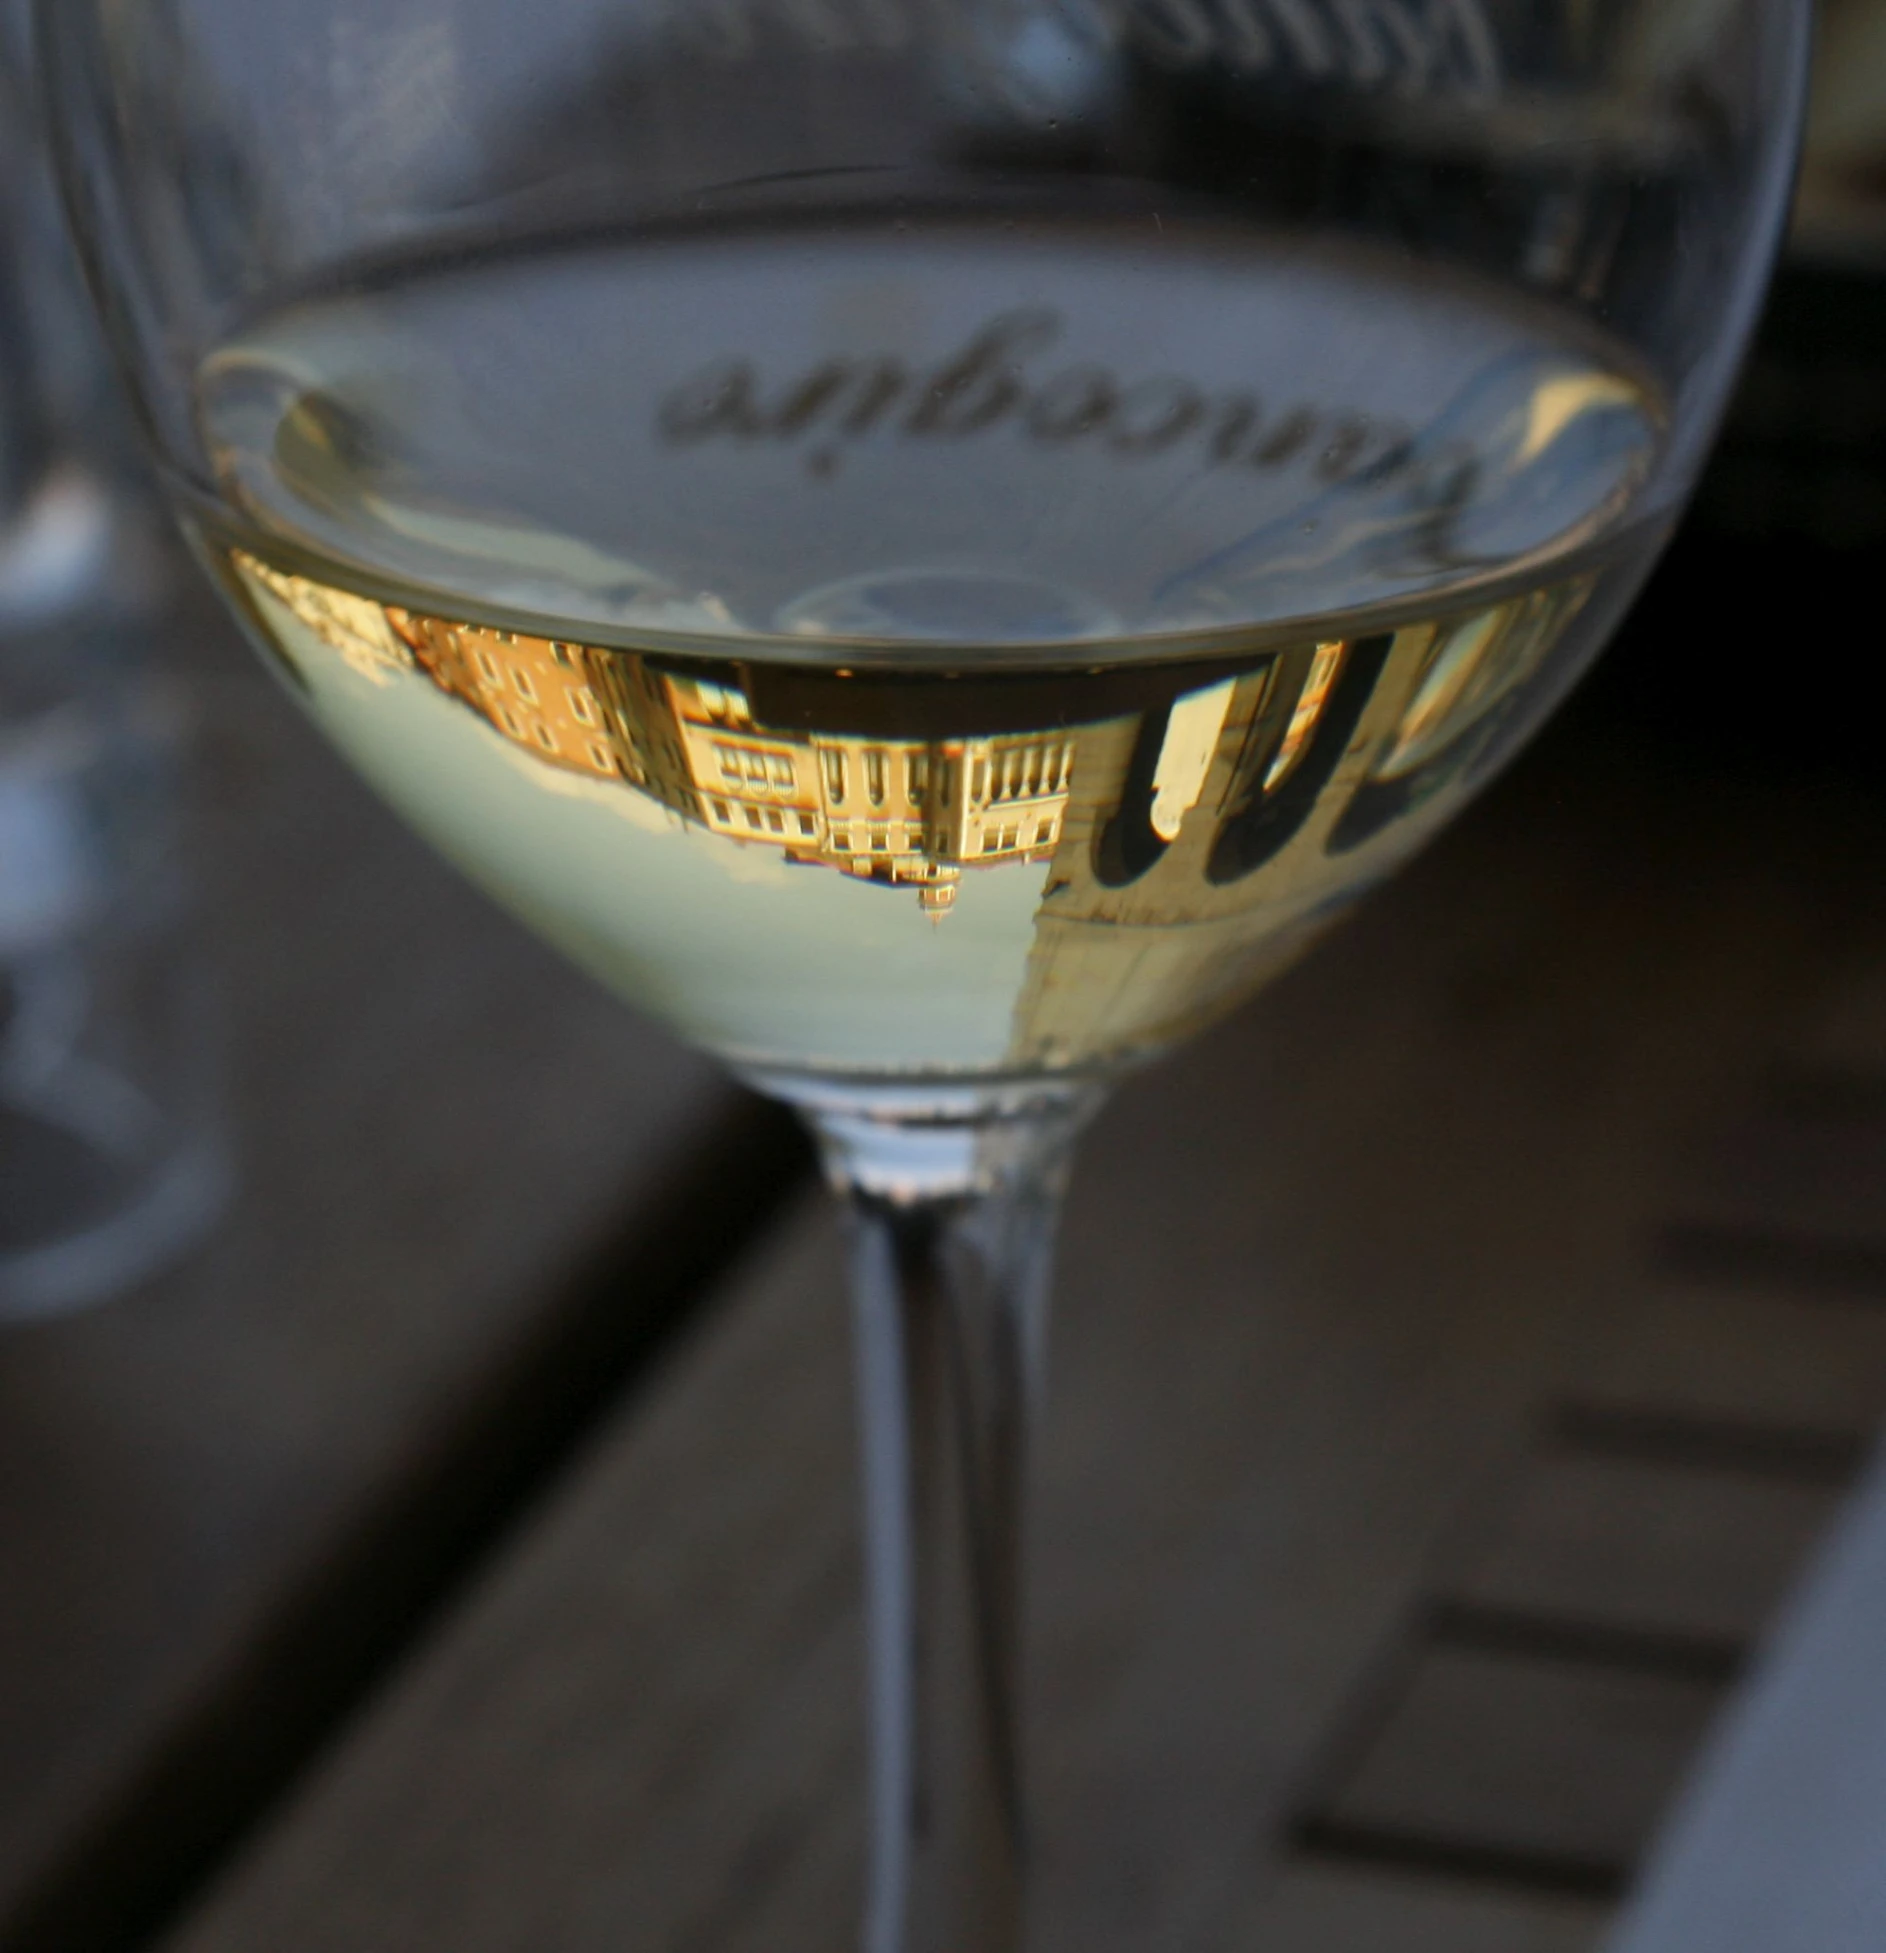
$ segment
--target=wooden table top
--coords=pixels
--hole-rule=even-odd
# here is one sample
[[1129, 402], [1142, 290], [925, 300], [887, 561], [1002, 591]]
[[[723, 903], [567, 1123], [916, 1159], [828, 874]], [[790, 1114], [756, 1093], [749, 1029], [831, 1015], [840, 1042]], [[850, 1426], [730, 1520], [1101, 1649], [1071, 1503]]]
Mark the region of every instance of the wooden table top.
[[[1265, 1953], [1592, 1953], [1722, 1705], [1863, 1460], [1886, 1397], [1886, 914], [1870, 885], [1886, 813], [1862, 788], [1737, 772], [1674, 779], [1655, 748], [1573, 727], [1258, 1006], [1119, 1094], [1082, 1159], [1061, 1267], [1050, 1414], [1039, 1463], [1031, 1680], [1041, 1953], [1248, 1948]], [[834, 1226], [784, 1125], [567, 973], [403, 838], [206, 623], [208, 927], [228, 998], [244, 1187], [227, 1227], [189, 1266], [95, 1316], [0, 1337], [0, 1953], [163, 1945], [172, 1953], [827, 1952], [851, 1937], [859, 1835], [857, 1571], [848, 1365]]]
[[95, 1315], [0, 1333], [0, 1944], [111, 1945], [153, 1922], [316, 1739], [336, 1709], [439, 1592], [561, 1435], [713, 1258], [668, 1246], [671, 1216], [693, 1182], [752, 1151], [749, 1117], [710, 1068], [615, 1008], [438, 866], [334, 761], [208, 606], [180, 627], [179, 650], [201, 711], [202, 936], [224, 1006], [239, 1189], [225, 1225], [184, 1267]]
[[1886, 1928], [1886, 1689], [1881, 1686], [1880, 1648], [1886, 1639], [1886, 1464], [1876, 1461], [1765, 1652], [1760, 1671], [1720, 1723], [1610, 1953], [1677, 1953], [1706, 1946], [1716, 1953], [1761, 1953], [1784, 1946], [1812, 1947], [1816, 1953], [1874, 1953]]

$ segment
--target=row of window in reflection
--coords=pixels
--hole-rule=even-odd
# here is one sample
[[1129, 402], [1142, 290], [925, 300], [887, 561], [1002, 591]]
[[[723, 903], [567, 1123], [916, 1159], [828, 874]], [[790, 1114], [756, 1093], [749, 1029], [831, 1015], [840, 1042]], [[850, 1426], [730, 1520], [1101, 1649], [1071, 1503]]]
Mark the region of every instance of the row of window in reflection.
[[[1074, 742], [1030, 740], [1006, 745], [994, 754], [977, 752], [968, 757], [970, 798], [977, 803], [1000, 805], [1063, 796], [1070, 790]], [[897, 805], [920, 810], [930, 804], [934, 785], [937, 804], [947, 804], [952, 795], [957, 760], [947, 751], [937, 755], [930, 746], [903, 748], [873, 743], [862, 748], [862, 799], [874, 811]], [[804, 790], [794, 752], [768, 740], [747, 715], [742, 722], [745, 740], [716, 740], [712, 747], [722, 785], [733, 794], [795, 796]], [[815, 741], [823, 767], [823, 794], [829, 810], [842, 809], [852, 799], [852, 753], [827, 739]], [[572, 695], [572, 715], [586, 725], [593, 704], [586, 696]], [[728, 688], [695, 684], [694, 689], [726, 697]]]

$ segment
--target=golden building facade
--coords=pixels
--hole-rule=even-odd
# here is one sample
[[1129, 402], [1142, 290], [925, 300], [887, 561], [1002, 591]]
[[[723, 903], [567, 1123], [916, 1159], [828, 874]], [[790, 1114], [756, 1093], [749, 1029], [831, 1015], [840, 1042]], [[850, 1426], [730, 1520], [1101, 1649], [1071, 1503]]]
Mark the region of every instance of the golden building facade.
[[1068, 735], [1035, 733], [974, 740], [896, 740], [822, 732], [788, 733], [757, 724], [747, 694], [736, 685], [668, 674], [662, 681], [706, 825], [741, 843], [779, 846], [793, 861], [835, 869], [856, 878], [916, 888], [925, 912], [940, 917], [952, 909], [964, 869], [1050, 859], [1061, 837], [1076, 747]]
[[[384, 623], [383, 635], [397, 655], [535, 759], [579, 774], [640, 789], [681, 815], [741, 844], [779, 848], [790, 860], [917, 892], [923, 911], [939, 919], [953, 908], [964, 871], [1020, 862], [1047, 863], [1061, 845], [1078, 743], [1060, 730], [930, 741], [777, 730], [759, 723], [741, 686], [669, 671], [639, 656], [365, 604]], [[334, 625], [322, 605], [328, 594], [300, 579], [270, 573], [270, 589], [332, 641]]]
[[414, 662], [441, 689], [468, 704], [496, 730], [537, 757], [570, 770], [603, 779], [634, 778], [623, 745], [591, 677], [589, 651], [567, 643], [494, 628], [455, 624], [401, 609], [387, 611], [389, 622], [410, 650]]

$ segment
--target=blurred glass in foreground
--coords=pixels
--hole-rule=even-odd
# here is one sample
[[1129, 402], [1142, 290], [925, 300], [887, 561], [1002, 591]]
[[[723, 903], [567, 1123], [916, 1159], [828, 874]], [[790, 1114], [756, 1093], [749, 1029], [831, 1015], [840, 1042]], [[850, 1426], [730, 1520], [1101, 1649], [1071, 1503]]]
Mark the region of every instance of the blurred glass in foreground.
[[77, 280], [34, 128], [24, 44], [24, 9], [0, 0], [0, 1318], [51, 1314], [103, 1300], [151, 1274], [199, 1237], [221, 1207], [227, 1175], [219, 1131], [211, 1015], [185, 927], [188, 894], [179, 817], [183, 712], [154, 667], [154, 633], [165, 595], [165, 552]]

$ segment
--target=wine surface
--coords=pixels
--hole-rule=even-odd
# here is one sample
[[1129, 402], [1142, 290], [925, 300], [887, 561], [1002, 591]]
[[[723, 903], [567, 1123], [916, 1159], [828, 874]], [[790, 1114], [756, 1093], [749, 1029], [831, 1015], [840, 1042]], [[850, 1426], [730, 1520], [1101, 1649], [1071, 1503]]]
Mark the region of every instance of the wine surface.
[[448, 854], [607, 983], [734, 1062], [775, 1072], [956, 1077], [1104, 1065], [1158, 1047], [1240, 998], [1431, 832], [1548, 709], [1615, 615], [1662, 535], [1644, 494], [1664, 429], [1655, 388], [1593, 332], [1500, 292], [1286, 239], [1167, 227], [1145, 238], [1069, 223], [973, 233], [940, 221], [561, 240], [373, 271], [267, 318], [205, 362], [198, 405], [219, 488], [196, 527], [238, 605], [363, 772]]

